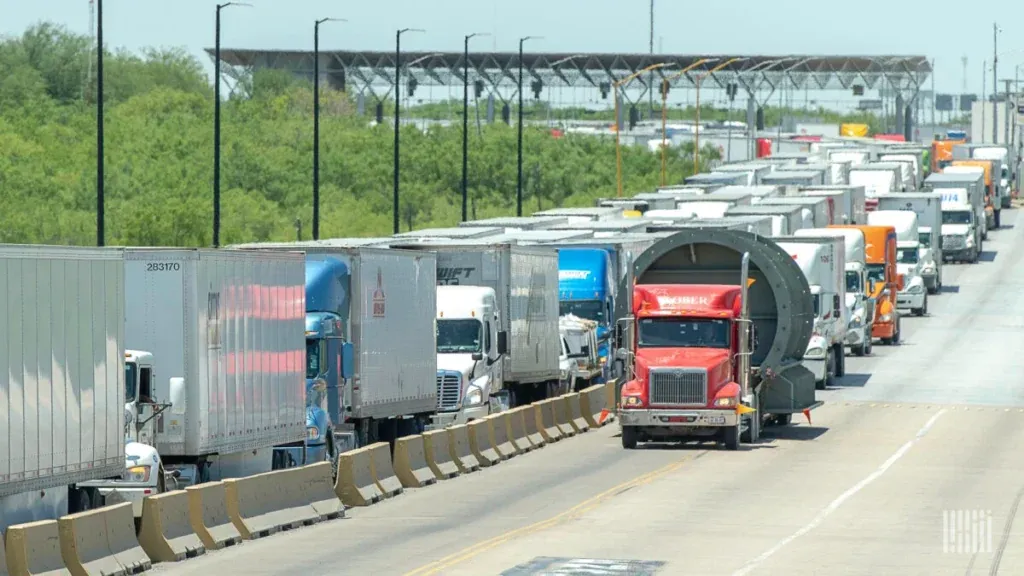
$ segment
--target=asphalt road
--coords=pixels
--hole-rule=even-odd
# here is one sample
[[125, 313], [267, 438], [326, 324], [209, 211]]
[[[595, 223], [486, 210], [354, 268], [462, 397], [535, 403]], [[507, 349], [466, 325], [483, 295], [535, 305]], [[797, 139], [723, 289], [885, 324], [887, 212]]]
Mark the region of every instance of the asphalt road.
[[945, 268], [945, 293], [931, 297], [928, 317], [904, 319], [904, 344], [895, 347], [875, 346], [872, 358], [847, 358], [847, 375], [836, 388], [819, 393], [826, 404], [812, 413], [812, 424], [799, 417], [791, 427], [768, 429], [762, 442], [731, 453], [710, 445], [622, 448], [613, 425], [514, 459], [495, 468], [408, 493], [370, 508], [351, 510], [347, 519], [278, 535], [177, 565], [156, 567], [162, 574], [393, 574], [397, 575], [664, 574], [866, 574], [1024, 574], [1024, 521], [1015, 520], [1024, 485], [1024, 388], [1020, 382], [1024, 358], [1024, 248], [1024, 227], [1011, 212], [1002, 216], [1007, 228], [990, 233], [982, 263]]

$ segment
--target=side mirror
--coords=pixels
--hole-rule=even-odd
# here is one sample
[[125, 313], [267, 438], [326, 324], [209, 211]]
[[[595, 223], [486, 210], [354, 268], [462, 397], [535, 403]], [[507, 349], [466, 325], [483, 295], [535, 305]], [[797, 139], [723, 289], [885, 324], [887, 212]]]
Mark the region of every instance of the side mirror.
[[508, 343], [507, 332], [503, 331], [499, 331], [497, 335], [497, 350], [498, 354], [504, 354], [508, 353]]
[[581, 347], [580, 357], [588, 357], [590, 354], [590, 345], [586, 345]]
[[348, 380], [352, 379], [354, 376], [354, 347], [351, 342], [344, 342], [341, 346], [341, 378]]
[[483, 360], [483, 354], [479, 352], [472, 354], [471, 358], [475, 361], [479, 361]]
[[904, 289], [905, 285], [905, 275], [903, 274], [898, 274], [897, 277], [897, 290], [903, 291], [902, 290]]

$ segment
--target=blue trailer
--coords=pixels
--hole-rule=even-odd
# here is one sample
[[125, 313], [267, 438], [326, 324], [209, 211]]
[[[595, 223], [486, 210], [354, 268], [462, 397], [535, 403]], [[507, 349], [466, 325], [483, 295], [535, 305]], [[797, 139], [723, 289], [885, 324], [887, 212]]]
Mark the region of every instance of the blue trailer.
[[613, 320], [614, 302], [615, 269], [612, 264], [613, 251], [609, 248], [561, 248], [558, 257], [559, 279], [559, 303], [561, 316], [571, 314], [597, 322], [598, 352], [602, 368], [602, 375], [598, 381], [602, 382], [607, 378], [606, 369], [610, 349], [609, 336]]

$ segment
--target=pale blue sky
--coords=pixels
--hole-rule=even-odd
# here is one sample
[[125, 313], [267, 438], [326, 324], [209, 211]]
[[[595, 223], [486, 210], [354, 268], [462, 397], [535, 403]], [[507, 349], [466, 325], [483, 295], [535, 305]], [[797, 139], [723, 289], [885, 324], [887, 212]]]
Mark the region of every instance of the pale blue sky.
[[[939, 0], [928, 2], [865, 0], [832, 3], [807, 0], [734, 0], [730, 3], [684, 0], [656, 0], [655, 50], [667, 53], [838, 54], [914, 54], [936, 58], [936, 91], [960, 93], [963, 87], [962, 55], [968, 56], [968, 92], [980, 92], [982, 60], [992, 60], [992, 15], [1017, 13], [1021, 3], [1008, 0], [990, 0], [984, 10], [966, 11], [962, 2]], [[246, 0], [255, 7], [230, 8], [224, 12], [223, 45], [227, 47], [277, 49], [311, 49], [313, 20], [327, 16], [349, 19], [321, 29], [322, 49], [392, 49], [396, 27], [424, 27], [428, 33], [408, 36], [402, 43], [411, 50], [460, 50], [464, 33], [489, 31], [493, 36], [475, 41], [478, 49], [515, 50], [517, 38], [528, 34], [547, 37], [531, 45], [535, 51], [648, 52], [649, 35], [648, 0], [384, 0], [355, 3], [324, 0]], [[145, 46], [184, 46], [209, 63], [202, 49], [213, 45], [215, 1], [104, 0], [106, 44], [136, 49]], [[0, 0], [0, 33], [17, 34], [39, 20], [57, 21], [83, 33], [88, 31], [89, 0]], [[1008, 19], [1001, 22], [1000, 52], [1012, 52], [1000, 58], [1000, 78], [1012, 77], [1016, 64], [1024, 64], [1024, 50], [1020, 50], [1020, 23]]]

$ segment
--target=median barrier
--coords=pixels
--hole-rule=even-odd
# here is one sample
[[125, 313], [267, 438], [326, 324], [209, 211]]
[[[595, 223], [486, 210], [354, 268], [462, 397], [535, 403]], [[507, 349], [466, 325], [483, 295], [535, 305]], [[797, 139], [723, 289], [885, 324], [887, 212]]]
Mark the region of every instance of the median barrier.
[[495, 450], [490, 432], [491, 422], [486, 419], [478, 419], [468, 423], [467, 427], [470, 447], [472, 452], [476, 457], [482, 466], [489, 467], [500, 463], [504, 458]]
[[621, 389], [617, 382], [612, 382], [603, 384], [605, 396], [605, 409], [608, 411], [606, 417], [602, 424], [603, 425], [611, 422], [617, 413], [619, 401], [619, 393]]
[[335, 492], [344, 505], [349, 507], [358, 506], [369, 506], [383, 499], [384, 495], [377, 485], [374, 475], [369, 447], [363, 447], [339, 454]]
[[143, 549], [153, 562], [176, 562], [204, 554], [206, 550], [202, 542], [190, 525], [188, 494], [183, 489], [170, 492], [146, 497], [143, 501], [141, 523], [138, 539]]
[[58, 524], [57, 520], [45, 520], [7, 527], [6, 536], [6, 552], [4, 552], [4, 539], [0, 536], [0, 575], [20, 576], [69, 574], [61, 554]]
[[386, 442], [378, 442], [367, 446], [370, 456], [370, 464], [377, 486], [384, 498], [389, 498], [402, 493], [404, 489], [400, 481], [395, 474], [392, 463], [390, 444]]
[[[508, 440], [514, 447], [518, 453], [523, 454], [533, 450], [533, 446], [525, 437], [524, 427], [522, 423], [522, 412], [519, 412], [519, 407], [500, 412], [501, 420], [505, 427]], [[517, 415], [519, 419], [517, 423], [516, 419]]]
[[582, 415], [580, 393], [575, 392], [566, 394], [560, 397], [564, 402], [564, 408], [566, 412], [568, 424], [573, 428], [576, 433], [585, 433], [591, 428]]
[[546, 399], [536, 403], [535, 419], [537, 417], [537, 427], [539, 432], [546, 442], [556, 442], [562, 439], [564, 435], [560, 428], [556, 425], [554, 407], [553, 408], [554, 399]]
[[527, 439], [536, 447], [543, 447], [547, 442], [540, 431], [540, 424], [541, 416], [539, 412], [540, 408], [539, 403], [534, 403], [523, 407], [523, 413], [524, 423]]
[[282, 530], [289, 530], [319, 522], [320, 516], [304, 498], [300, 478], [304, 472], [300, 466], [241, 478], [225, 479], [227, 494], [227, 510], [232, 522], [244, 539], [249, 540], [265, 537]]
[[120, 504], [65, 516], [57, 520], [62, 559], [69, 572], [74, 576], [135, 574], [152, 568], [151, 561], [139, 544], [135, 532], [135, 525], [132, 503], [125, 502]]
[[452, 459], [450, 452], [447, 431], [443, 429], [424, 432], [423, 437], [426, 459], [437, 480], [446, 480], [459, 475], [459, 469]]
[[508, 439], [508, 428], [505, 420], [504, 413], [497, 413], [482, 419], [488, 422], [487, 426], [489, 431], [490, 443], [498, 454], [504, 459], [515, 457], [519, 452], [518, 448]]
[[472, 473], [480, 469], [481, 465], [480, 461], [474, 454], [470, 446], [468, 427], [465, 425], [455, 425], [447, 428], [449, 449], [452, 460], [456, 465], [462, 474]]
[[576, 430], [571, 426], [567, 409], [563, 396], [559, 396], [552, 399], [552, 409], [554, 413], [555, 423], [562, 432], [565, 437], [571, 437], [577, 434]]
[[427, 462], [425, 448], [424, 436], [418, 435], [402, 437], [396, 440], [393, 465], [397, 476], [404, 487], [409, 488], [421, 488], [436, 483], [437, 479]]
[[188, 501], [189, 520], [192, 529], [203, 544], [206, 550], [212, 551], [235, 545], [242, 541], [241, 535], [231, 521], [227, 511], [227, 495], [226, 488], [223, 482], [217, 481], [191, 486], [185, 488]]
[[304, 496], [304, 501], [309, 502], [321, 521], [331, 520], [345, 516], [345, 507], [334, 491], [334, 478], [333, 463], [324, 461], [302, 467], [302, 474], [300, 478], [300, 490]]
[[602, 411], [606, 409], [606, 388], [611, 387], [605, 384], [597, 384], [580, 391], [580, 399], [582, 415], [591, 428], [601, 427], [610, 420], [601, 420]]

